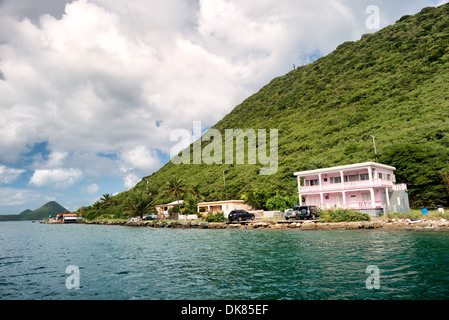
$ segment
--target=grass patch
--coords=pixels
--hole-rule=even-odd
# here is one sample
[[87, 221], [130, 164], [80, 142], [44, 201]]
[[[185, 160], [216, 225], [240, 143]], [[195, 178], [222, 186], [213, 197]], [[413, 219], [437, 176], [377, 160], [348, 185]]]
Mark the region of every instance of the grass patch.
[[225, 222], [230, 220], [226, 219], [223, 212], [217, 212], [215, 213], [209, 212], [204, 218], [205, 221], [210, 222]]
[[388, 213], [386, 216], [390, 219], [408, 219], [415, 220], [427, 218], [428, 219], [441, 219], [441, 218], [449, 220], [449, 213], [441, 213], [437, 210], [428, 210], [428, 215], [424, 215], [421, 210], [413, 209], [411, 209], [410, 213], [396, 213], [398, 212]]
[[370, 221], [371, 217], [367, 214], [352, 210], [337, 209], [335, 210], [325, 210], [320, 216], [321, 219], [325, 222], [345, 222], [366, 221]]

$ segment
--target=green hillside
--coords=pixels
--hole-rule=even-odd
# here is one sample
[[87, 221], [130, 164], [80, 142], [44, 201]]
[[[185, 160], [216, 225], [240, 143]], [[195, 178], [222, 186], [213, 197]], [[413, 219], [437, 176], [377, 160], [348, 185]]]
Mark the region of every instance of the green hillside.
[[[225, 135], [225, 129], [279, 129], [279, 168], [276, 174], [271, 176], [259, 175], [260, 164], [178, 165], [169, 162], [157, 172], [143, 179], [131, 192], [149, 189], [155, 199], [155, 203], [165, 203], [176, 198], [162, 196], [161, 189], [168, 179], [175, 176], [184, 180], [187, 187], [197, 186], [197, 190], [208, 200], [240, 199], [244, 195], [258, 198], [261, 207], [266, 207], [267, 200], [276, 195], [295, 195], [296, 183], [293, 172], [376, 160], [371, 136], [375, 136], [379, 162], [397, 167], [397, 180], [408, 184], [411, 203], [413, 207], [444, 205], [449, 205], [449, 197], [441, 175], [441, 170], [448, 167], [449, 153], [449, 4], [435, 8], [426, 8], [414, 16], [404, 16], [398, 22], [375, 33], [364, 35], [359, 41], [342, 43], [335, 51], [311, 64], [296, 69], [272, 81], [258, 92], [244, 101], [213, 127]], [[116, 196], [116, 214], [120, 211], [129, 192], [125, 192]], [[93, 208], [86, 208], [87, 212], [93, 215]]]
[[68, 210], [63, 207], [55, 201], [52, 201], [47, 203], [38, 209], [32, 211], [28, 209], [24, 211], [17, 215], [0, 215], [0, 221], [15, 221], [36, 220], [42, 220], [47, 219], [51, 216], [54, 217], [58, 214], [68, 212]]

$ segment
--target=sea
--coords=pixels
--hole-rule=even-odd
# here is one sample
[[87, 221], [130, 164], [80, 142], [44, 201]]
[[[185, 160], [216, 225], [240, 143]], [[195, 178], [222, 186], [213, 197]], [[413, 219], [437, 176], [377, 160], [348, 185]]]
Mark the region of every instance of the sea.
[[169, 229], [142, 227], [72, 224], [46, 224], [28, 221], [0, 222], [0, 300], [184, 300], [188, 301], [217, 300], [444, 300], [449, 298], [449, 232], [432, 230], [392, 230], [308, 231], [297, 229], [274, 230], [250, 229]]

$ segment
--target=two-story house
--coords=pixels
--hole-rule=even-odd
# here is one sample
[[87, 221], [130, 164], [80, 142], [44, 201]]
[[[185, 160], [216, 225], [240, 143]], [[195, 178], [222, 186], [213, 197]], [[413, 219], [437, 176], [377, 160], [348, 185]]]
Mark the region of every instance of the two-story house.
[[338, 208], [351, 209], [377, 216], [381, 213], [392, 212], [408, 212], [410, 211], [406, 184], [396, 184], [394, 172], [396, 169], [394, 167], [372, 162], [362, 163], [308, 171], [298, 172], [294, 174], [297, 178], [298, 185], [299, 201], [300, 205], [315, 205], [323, 209], [334, 209]]

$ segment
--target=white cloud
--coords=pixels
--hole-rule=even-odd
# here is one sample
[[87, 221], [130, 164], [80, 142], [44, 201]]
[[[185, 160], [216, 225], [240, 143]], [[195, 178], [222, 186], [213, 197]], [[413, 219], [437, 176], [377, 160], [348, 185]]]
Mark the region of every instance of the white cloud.
[[46, 186], [51, 186], [56, 189], [65, 189], [69, 187], [82, 179], [83, 177], [81, 170], [72, 168], [70, 169], [48, 169], [36, 170], [30, 180], [29, 184], [39, 187]]
[[10, 184], [16, 181], [21, 174], [25, 172], [25, 170], [21, 169], [16, 169], [7, 167], [3, 165], [0, 165], [0, 184]]
[[42, 169], [46, 168], [47, 169], [64, 167], [66, 163], [66, 160], [68, 160], [68, 152], [62, 152], [55, 150], [54, 150], [49, 154], [47, 159], [44, 159], [42, 155], [38, 154], [34, 155], [34, 161], [32, 165], [33, 168], [38, 169]]
[[[34, 210], [41, 206], [47, 202], [55, 199], [52, 197], [44, 196], [38, 192], [31, 190], [26, 189], [6, 188], [0, 188], [0, 199], [2, 199], [1, 205], [6, 207], [15, 206], [21, 206], [25, 204], [30, 205], [28, 209]], [[17, 214], [21, 212], [16, 212], [9, 211], [5, 213]], [[26, 209], [22, 207], [21, 211]], [[43, 204], [42, 201], [46, 201]], [[36, 204], [33, 207], [32, 204]]]
[[128, 190], [134, 187], [140, 180], [135, 174], [129, 173], [131, 174], [126, 175], [126, 176], [124, 179], [124, 187]]
[[120, 155], [120, 159], [126, 164], [133, 168], [144, 171], [149, 172], [158, 168], [161, 164], [158, 159], [157, 153], [149, 151], [145, 146], [138, 146], [133, 149], [124, 151]]
[[[66, 5], [65, 14], [58, 18], [48, 15], [41, 16], [38, 26], [27, 20], [18, 21], [8, 16], [0, 20], [0, 66], [5, 80], [0, 82], [0, 102], [2, 106], [0, 134], [9, 138], [0, 140], [0, 149], [9, 151], [0, 154], [0, 160], [18, 159], [27, 148], [37, 142], [47, 141], [51, 150], [57, 152], [59, 156], [86, 153], [133, 153], [138, 145], [152, 151], [157, 149], [168, 153], [172, 145], [168, 139], [173, 129], [190, 127], [193, 120], [202, 120], [205, 125], [213, 125], [241, 101], [273, 77], [291, 68], [292, 62], [306, 61], [308, 51], [317, 49], [313, 43], [304, 52], [303, 57], [298, 58], [297, 43], [306, 43], [310, 32], [302, 31], [301, 24], [314, 21], [303, 13], [321, 8], [309, 6], [294, 16], [288, 8], [289, 1], [280, 5], [264, 2], [254, 7], [265, 13], [261, 16], [254, 15], [249, 7], [238, 2], [212, 1], [201, 1], [199, 5], [188, 6], [182, 1], [171, 1], [165, 4], [131, 1], [128, 8], [115, 1], [99, 1], [95, 3], [79, 0]], [[132, 160], [142, 169], [154, 168], [149, 163]], [[329, 24], [335, 26], [343, 20], [335, 16]], [[326, 35], [326, 27], [320, 27], [322, 35]]]
[[94, 194], [98, 192], [100, 188], [99, 187], [97, 184], [93, 183], [94, 184], [91, 184], [87, 186], [82, 188], [82, 191], [89, 194]]
[[57, 167], [61, 166], [65, 158], [66, 160], [68, 153], [66, 152], [53, 151], [49, 156], [49, 159], [47, 165], [50, 167]]
[[[329, 53], [344, 41], [357, 40], [363, 33], [372, 32], [365, 27], [366, 7], [374, 3], [368, 0], [303, 1], [295, 0], [202, 0], [194, 1], [176, 0], [158, 1], [128, 0], [68, 0], [64, 10], [60, 2], [45, 0], [39, 2], [3, 0], [0, 9], [0, 137], [0, 161], [13, 164], [20, 162], [36, 143], [47, 142], [49, 157], [35, 158], [29, 169], [35, 170], [30, 185], [64, 188], [80, 181], [85, 175], [91, 181], [105, 176], [123, 179], [127, 188], [135, 184], [139, 177], [149, 174], [161, 165], [160, 152], [167, 154], [177, 142], [170, 142], [170, 133], [179, 128], [190, 129], [193, 121], [202, 121], [203, 127], [209, 127], [219, 121], [237, 105], [272, 79], [291, 70], [293, 65], [308, 63], [315, 57]], [[403, 15], [416, 13], [423, 7], [437, 3], [429, 0], [393, 1], [380, 0], [375, 2], [379, 8], [383, 27], [394, 22]], [[13, 181], [17, 173], [0, 174], [0, 181]]]

